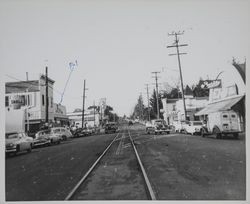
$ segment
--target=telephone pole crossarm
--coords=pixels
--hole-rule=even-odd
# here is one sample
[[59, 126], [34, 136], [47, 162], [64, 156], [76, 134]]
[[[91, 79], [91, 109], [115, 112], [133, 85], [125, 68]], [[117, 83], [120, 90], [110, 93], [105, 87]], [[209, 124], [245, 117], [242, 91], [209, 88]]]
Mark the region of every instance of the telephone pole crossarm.
[[[180, 44], [182, 45], [178, 45], [178, 47], [188, 46], [188, 44]], [[171, 46], [167, 46], [167, 48], [177, 47], [177, 45], [169, 45]]]
[[[170, 54], [169, 54], [169, 56], [170, 56], [178, 55], [179, 54]], [[186, 53], [179, 53], [180, 56], [181, 55], [188, 54]]]

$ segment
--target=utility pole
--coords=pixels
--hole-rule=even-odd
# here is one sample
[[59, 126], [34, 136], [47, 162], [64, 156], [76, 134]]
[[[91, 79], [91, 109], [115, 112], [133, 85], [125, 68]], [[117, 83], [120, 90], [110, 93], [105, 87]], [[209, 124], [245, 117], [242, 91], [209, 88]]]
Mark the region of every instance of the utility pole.
[[172, 56], [177, 55], [178, 59], [179, 70], [181, 82], [182, 97], [184, 109], [184, 116], [185, 120], [187, 119], [186, 108], [184, 92], [183, 81], [182, 72], [181, 68], [180, 55], [186, 54], [188, 53], [180, 53], [179, 51], [179, 47], [186, 46], [188, 46], [188, 44], [179, 44], [179, 42], [178, 35], [182, 35], [184, 34], [184, 30], [183, 32], [173, 32], [170, 34], [167, 35], [171, 36], [175, 36], [175, 41], [174, 45], [168, 46], [166, 47], [169, 48], [176, 47], [177, 53], [173, 54], [169, 54], [169, 56]]
[[82, 127], [83, 129], [84, 121], [84, 116], [85, 102], [85, 91], [87, 90], [85, 86], [86, 82], [85, 78], [84, 80], [84, 84], [83, 93], [83, 102], [82, 115]]
[[48, 123], [49, 121], [49, 109], [48, 111], [49, 104], [48, 89], [48, 68], [46, 65], [46, 108], [45, 106], [46, 110], [45, 108], [46, 115], [45, 122]]
[[142, 102], [143, 102], [142, 98], [142, 94], [140, 91], [139, 103], [140, 101], [139, 105], [140, 115], [140, 120], [143, 120], [143, 109]]
[[94, 130], [95, 128], [95, 101], [93, 102], [94, 112]]
[[148, 121], [150, 121], [150, 114], [149, 101], [149, 84], [145, 84], [146, 86], [147, 94], [148, 108]]
[[158, 77], [157, 74], [161, 73], [156, 71], [151, 73], [155, 75], [155, 76], [152, 77], [155, 78], [156, 84], [156, 96], [157, 110], [157, 119], [161, 118], [160, 117], [159, 111], [159, 107], [158, 92], [158, 79], [159, 75]]

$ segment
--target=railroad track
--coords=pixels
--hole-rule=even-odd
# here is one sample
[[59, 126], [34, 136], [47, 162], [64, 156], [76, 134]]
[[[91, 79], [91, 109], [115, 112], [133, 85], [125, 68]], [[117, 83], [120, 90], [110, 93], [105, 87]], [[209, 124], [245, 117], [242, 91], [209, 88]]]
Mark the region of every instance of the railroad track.
[[[80, 193], [88, 181], [88, 178], [94, 175], [94, 170], [95, 172], [98, 167], [98, 163], [99, 164], [104, 160], [105, 156], [112, 148], [116, 144], [117, 146], [117, 142], [120, 142], [115, 152], [116, 155], [120, 153], [121, 153], [123, 147], [125, 148], [129, 147], [133, 149], [134, 150], [130, 150], [134, 153], [136, 160], [137, 164], [139, 165], [140, 173], [143, 180], [144, 186], [145, 191], [147, 195], [146, 196], [148, 200], [156, 200], [156, 196], [155, 195], [149, 179], [145, 170], [143, 166], [142, 162], [138, 153], [129, 129], [130, 128], [126, 127], [120, 131], [114, 138], [111, 142], [103, 152], [93, 164], [85, 174], [74, 187], [70, 192], [65, 199], [66, 200], [79, 200], [77, 199], [73, 199], [78, 197], [77, 194], [81, 194]], [[124, 143], [126, 141], [130, 143], [124, 144]]]

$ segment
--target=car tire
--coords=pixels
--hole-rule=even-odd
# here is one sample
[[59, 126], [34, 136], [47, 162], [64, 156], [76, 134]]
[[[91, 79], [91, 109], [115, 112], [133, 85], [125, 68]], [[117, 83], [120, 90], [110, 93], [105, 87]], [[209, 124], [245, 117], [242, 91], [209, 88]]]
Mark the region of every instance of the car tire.
[[215, 134], [216, 135], [216, 139], [222, 139], [222, 135], [218, 127], [214, 127], [216, 128], [213, 128], [213, 134]]
[[27, 151], [29, 154], [32, 150], [32, 144], [30, 144], [30, 148], [28, 149], [27, 150]]
[[234, 139], [239, 139], [239, 134], [238, 133], [234, 133], [233, 135]]
[[67, 139], [68, 138], [64, 135], [63, 134], [62, 138], [65, 142]]
[[202, 128], [200, 133], [202, 137], [205, 137], [205, 130]]
[[15, 153], [14, 152], [15, 155], [19, 153], [17, 152], [20, 152], [20, 147], [21, 146], [17, 145]]

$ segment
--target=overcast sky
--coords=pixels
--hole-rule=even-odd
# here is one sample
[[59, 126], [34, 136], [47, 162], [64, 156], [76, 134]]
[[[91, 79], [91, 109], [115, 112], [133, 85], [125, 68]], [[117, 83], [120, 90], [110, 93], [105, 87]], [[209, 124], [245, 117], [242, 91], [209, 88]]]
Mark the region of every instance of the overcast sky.
[[167, 49], [166, 46], [173, 44], [174, 38], [167, 34], [173, 31], [185, 31], [184, 35], [180, 36], [180, 43], [187, 43], [188, 47], [182, 47], [181, 51], [189, 54], [181, 56], [184, 84], [190, 84], [197, 83], [200, 77], [214, 79], [220, 71], [224, 71], [221, 77], [225, 83], [230, 84], [236, 83], [244, 93], [243, 83], [238, 73], [231, 64], [233, 56], [241, 62], [245, 61], [249, 45], [249, 1], [238, 0], [194, 1], [110, 1], [13, 1], [2, 2], [0, 9], [1, 36], [0, 41], [0, 51], [1, 57], [0, 66], [4, 71], [4, 77], [5, 81], [25, 80], [27, 71], [30, 79], [38, 79], [39, 74], [45, 72], [45, 65], [49, 66], [49, 77], [55, 80], [54, 89], [54, 101], [59, 102], [67, 79], [70, 73], [69, 62], [78, 60], [78, 65], [73, 72], [67, 87], [62, 104], [66, 106], [68, 112], [82, 107], [82, 100], [83, 80], [86, 79], [87, 91], [86, 106], [92, 105], [94, 100], [98, 103], [99, 98], [106, 98], [108, 104], [112, 106], [117, 114], [130, 114], [141, 91], [146, 97], [145, 82], [150, 84], [150, 94], [154, 88], [151, 71], [161, 71], [159, 82], [167, 82], [173, 86], [179, 79], [177, 57], [167, 55], [175, 52], [175, 48]]

